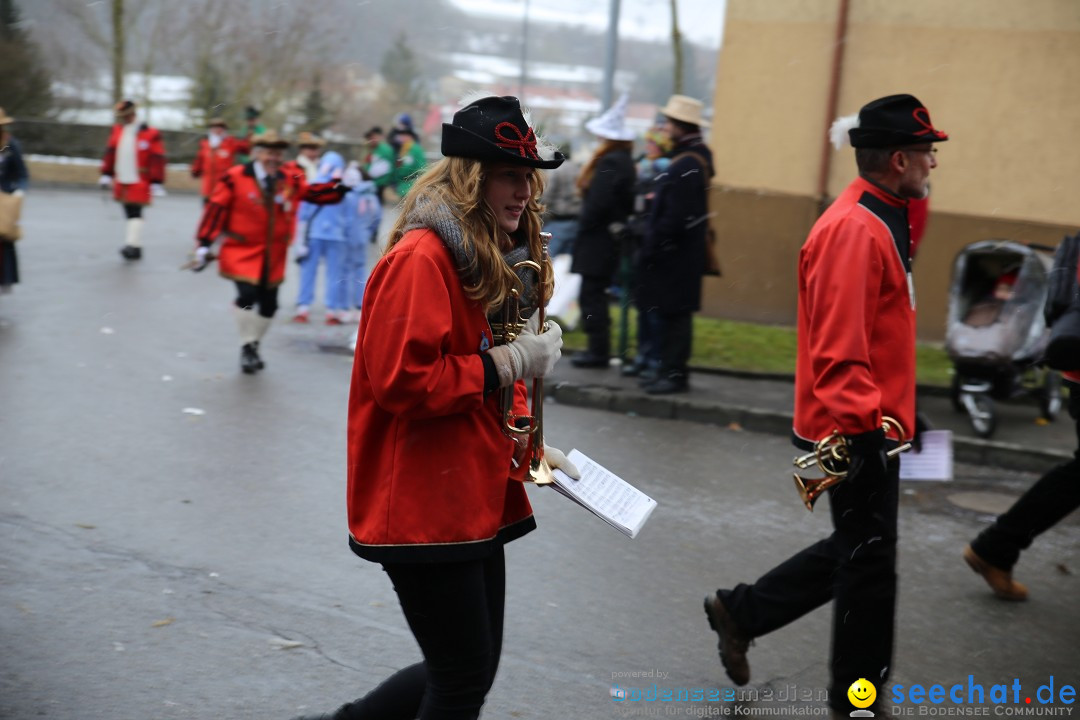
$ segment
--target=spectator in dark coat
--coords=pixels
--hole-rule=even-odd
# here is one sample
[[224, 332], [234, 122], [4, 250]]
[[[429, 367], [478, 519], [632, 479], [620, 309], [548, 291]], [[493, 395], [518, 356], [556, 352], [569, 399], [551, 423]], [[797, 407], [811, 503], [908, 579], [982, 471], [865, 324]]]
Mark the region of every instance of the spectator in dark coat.
[[[15, 119], [9, 116], [0, 107], [0, 192], [22, 195], [28, 186], [29, 174], [18, 143], [8, 130]], [[0, 294], [10, 292], [13, 285], [19, 281], [16, 247], [14, 241], [0, 240]]]
[[627, 99], [625, 94], [618, 102], [602, 115], [588, 122], [585, 128], [601, 139], [601, 144], [583, 168], [577, 182], [583, 201], [571, 270], [582, 276], [579, 303], [588, 344], [587, 351], [573, 355], [571, 362], [578, 367], [601, 368], [609, 365], [611, 340], [608, 289], [611, 284], [620, 256], [619, 228], [625, 228], [633, 208], [636, 172], [632, 155], [634, 133], [625, 127]]
[[644, 382], [645, 391], [653, 395], [687, 391], [692, 338], [692, 314], [700, 309], [708, 223], [707, 193], [713, 172], [711, 151], [702, 139], [701, 128], [709, 126], [702, 118], [702, 102], [685, 96], [673, 95], [661, 112], [664, 117], [663, 127], [674, 143], [671, 165], [658, 177], [655, 197], [641, 253], [638, 307], [646, 316], [654, 342], [652, 362], [660, 368], [658, 377]]

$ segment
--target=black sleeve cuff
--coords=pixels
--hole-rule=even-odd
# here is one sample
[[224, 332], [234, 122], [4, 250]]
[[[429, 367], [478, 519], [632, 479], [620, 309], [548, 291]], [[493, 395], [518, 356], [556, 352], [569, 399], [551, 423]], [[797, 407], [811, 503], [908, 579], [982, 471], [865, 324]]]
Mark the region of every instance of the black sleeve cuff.
[[877, 428], [877, 429], [859, 434], [846, 436], [851, 453], [859, 455], [866, 455], [880, 452], [885, 447], [885, 432], [883, 428]]
[[493, 359], [486, 353], [482, 353], [481, 357], [484, 369], [484, 384], [483, 393], [485, 397], [499, 388], [499, 377]]

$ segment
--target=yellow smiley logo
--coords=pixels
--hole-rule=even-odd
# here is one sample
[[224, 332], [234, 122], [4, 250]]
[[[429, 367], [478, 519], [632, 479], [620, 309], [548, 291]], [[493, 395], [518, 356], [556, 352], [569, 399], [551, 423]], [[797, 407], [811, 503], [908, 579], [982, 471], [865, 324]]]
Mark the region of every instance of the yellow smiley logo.
[[869, 707], [876, 700], [876, 690], [875, 686], [865, 679], [861, 678], [849, 687], [847, 695], [849, 700], [853, 706], [860, 709]]

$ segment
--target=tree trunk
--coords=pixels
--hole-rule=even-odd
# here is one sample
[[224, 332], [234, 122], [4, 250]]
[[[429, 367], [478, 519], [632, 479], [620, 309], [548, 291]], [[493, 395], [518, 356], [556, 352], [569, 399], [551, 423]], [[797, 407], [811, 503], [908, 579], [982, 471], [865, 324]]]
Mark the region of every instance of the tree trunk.
[[674, 94], [683, 94], [683, 56], [681, 40], [681, 35], [679, 30], [677, 10], [677, 0], [670, 0], [671, 7], [672, 27], [672, 45], [674, 56]]
[[112, 50], [113, 94], [114, 103], [120, 102], [123, 98], [124, 90], [123, 86], [124, 74], [125, 49], [124, 12], [124, 0], [112, 0], [113, 41]]

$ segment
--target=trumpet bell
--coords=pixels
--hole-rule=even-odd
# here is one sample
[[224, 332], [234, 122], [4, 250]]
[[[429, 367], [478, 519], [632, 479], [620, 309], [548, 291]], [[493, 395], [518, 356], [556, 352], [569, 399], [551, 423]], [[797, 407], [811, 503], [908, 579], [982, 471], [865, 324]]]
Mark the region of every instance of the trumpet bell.
[[546, 459], [542, 459], [538, 462], [532, 462], [529, 473], [530, 481], [537, 485], [545, 485], [554, 483], [553, 472]]
[[833, 476], [828, 476], [820, 478], [805, 478], [796, 473], [793, 473], [794, 482], [799, 495], [802, 500], [805, 507], [812, 512], [817, 499], [827, 490], [842, 481], [843, 477]]

